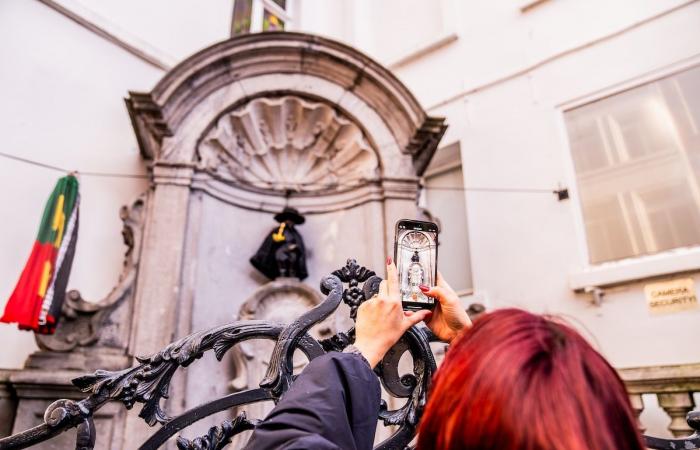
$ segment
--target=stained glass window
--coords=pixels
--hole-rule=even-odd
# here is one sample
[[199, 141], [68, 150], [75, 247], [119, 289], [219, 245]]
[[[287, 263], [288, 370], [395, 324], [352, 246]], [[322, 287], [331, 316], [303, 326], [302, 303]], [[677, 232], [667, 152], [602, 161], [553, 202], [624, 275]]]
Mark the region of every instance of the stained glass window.
[[231, 35], [233, 36], [264, 31], [280, 31], [289, 27], [292, 18], [290, 13], [292, 0], [234, 0], [234, 4], [231, 31]]
[[263, 31], [269, 31], [284, 30], [284, 21], [280, 18], [265, 8], [264, 12], [262, 28]]

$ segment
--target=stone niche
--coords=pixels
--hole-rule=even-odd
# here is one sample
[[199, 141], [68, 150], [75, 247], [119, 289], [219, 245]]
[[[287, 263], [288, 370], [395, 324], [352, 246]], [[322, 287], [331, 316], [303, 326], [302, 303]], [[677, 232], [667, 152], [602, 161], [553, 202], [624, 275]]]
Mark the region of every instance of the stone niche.
[[[150, 354], [178, 337], [237, 319], [258, 318], [288, 322], [320, 301], [319, 280], [352, 257], [381, 273], [386, 255], [393, 251], [393, 226], [397, 219], [417, 217], [416, 202], [420, 178], [446, 128], [442, 119], [429, 117], [411, 94], [388, 70], [351, 47], [316, 36], [285, 32], [270, 32], [233, 38], [205, 49], [177, 65], [148, 93], [130, 93], [126, 103], [142, 154], [149, 166], [152, 182], [144, 204], [137, 270], [130, 285], [128, 321], [125, 356]], [[258, 383], [265, 366], [269, 343], [247, 342], [220, 363], [208, 354], [173, 379], [166, 410], [173, 415], [212, 399]], [[286, 205], [294, 207], [306, 216], [306, 223], [298, 227], [306, 242], [309, 277], [303, 282], [288, 279], [268, 280], [254, 270], [248, 260], [276, 224], [272, 217]], [[111, 448], [136, 448], [153, 432], [133, 413], [113, 424]], [[313, 332], [322, 335], [350, 327], [347, 309]], [[230, 412], [204, 419], [186, 430], [185, 436], [196, 436], [228, 416]]]
[[230, 111], [223, 113], [203, 136], [197, 148], [197, 158], [202, 168], [227, 180], [253, 188], [278, 192], [308, 193], [355, 187], [367, 182], [379, 180], [379, 162], [376, 152], [370, 145], [361, 129], [347, 117], [325, 102], [309, 100], [294, 94], [278, 97], [261, 97], [247, 102]]

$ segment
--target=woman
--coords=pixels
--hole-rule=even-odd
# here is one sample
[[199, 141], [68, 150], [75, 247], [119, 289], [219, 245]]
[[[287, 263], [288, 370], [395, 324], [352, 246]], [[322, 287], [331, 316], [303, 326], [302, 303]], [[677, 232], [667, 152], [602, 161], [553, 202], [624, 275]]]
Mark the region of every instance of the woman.
[[455, 293], [439, 276], [436, 287], [421, 286], [421, 291], [439, 300], [434, 311], [403, 312], [401, 306], [396, 266], [387, 258], [387, 281], [382, 282], [377, 296], [361, 305], [356, 316], [356, 344], [343, 353], [327, 354], [311, 362], [271, 413], [256, 429], [246, 449], [268, 449], [358, 450], [372, 448], [380, 399], [379, 382], [371, 370], [407, 329], [423, 320], [439, 338], [452, 344], [434, 380], [419, 430], [417, 449], [542, 450], [558, 449], [577, 450], [640, 450], [644, 448], [623, 384], [612, 367], [573, 329], [557, 320], [514, 309], [501, 310], [481, 316], [472, 326]]

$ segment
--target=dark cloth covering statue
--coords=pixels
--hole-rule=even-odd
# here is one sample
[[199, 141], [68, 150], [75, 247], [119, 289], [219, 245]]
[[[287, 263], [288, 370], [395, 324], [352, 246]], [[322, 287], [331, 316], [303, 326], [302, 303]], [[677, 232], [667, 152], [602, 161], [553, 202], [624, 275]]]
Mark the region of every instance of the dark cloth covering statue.
[[305, 223], [305, 219], [295, 208], [285, 207], [283, 211], [274, 216], [275, 220], [279, 223], [279, 227], [272, 230], [267, 236], [254, 256], [250, 258], [251, 264], [267, 277], [274, 280], [279, 277], [294, 277], [304, 280], [308, 275], [306, 265], [305, 246], [301, 235], [294, 226]]

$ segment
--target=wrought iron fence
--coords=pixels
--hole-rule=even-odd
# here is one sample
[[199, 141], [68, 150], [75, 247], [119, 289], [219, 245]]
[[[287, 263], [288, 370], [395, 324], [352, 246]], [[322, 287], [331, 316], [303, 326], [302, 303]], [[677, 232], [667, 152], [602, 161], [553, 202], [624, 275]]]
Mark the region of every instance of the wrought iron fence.
[[[158, 449], [170, 438], [198, 420], [224, 410], [264, 401], [278, 401], [293, 383], [293, 354], [298, 349], [311, 360], [329, 351], [340, 351], [354, 341], [354, 329], [339, 333], [327, 339], [317, 340], [307, 332], [333, 313], [342, 301], [350, 307], [350, 315], [354, 319], [359, 305], [377, 292], [381, 279], [374, 272], [349, 259], [345, 266], [321, 280], [321, 290], [327, 296], [325, 300], [287, 326], [263, 321], [240, 321], [195, 333], [171, 344], [151, 356], [138, 358], [139, 365], [120, 371], [97, 370], [94, 374], [73, 379], [73, 384], [89, 395], [78, 401], [64, 399], [55, 401], [46, 409], [43, 424], [0, 440], [0, 450], [26, 448], [50, 439], [69, 429], [77, 428], [76, 449], [89, 450], [94, 448], [97, 435], [93, 419], [94, 414], [108, 402], [121, 402], [129, 410], [138, 403], [142, 405], [139, 415], [149, 426], [161, 426], [139, 449], [144, 450]], [[168, 394], [170, 382], [176, 371], [191, 364], [211, 350], [220, 361], [233, 346], [250, 339], [270, 339], [276, 342], [266, 374], [259, 387], [227, 395], [191, 409], [176, 417], [171, 417], [161, 408], [161, 402]], [[437, 338], [425, 328], [412, 327], [388, 353], [375, 370], [383, 386], [390, 395], [408, 400], [399, 408], [391, 411], [383, 401], [378, 418], [386, 425], [396, 425], [394, 433], [374, 448], [385, 450], [404, 450], [415, 435], [418, 422], [427, 398], [429, 382], [436, 369], [436, 363], [429, 344]], [[177, 437], [177, 447], [182, 450], [211, 450], [224, 448], [237, 433], [254, 429], [260, 419], [246, 417], [245, 412], [210, 429], [206, 435], [192, 439]], [[692, 436], [680, 439], [664, 439], [645, 436], [647, 444], [652, 449], [700, 449], [700, 412], [690, 412], [687, 422], [695, 432]], [[399, 375], [399, 361], [407, 351], [413, 358], [413, 373]]]

